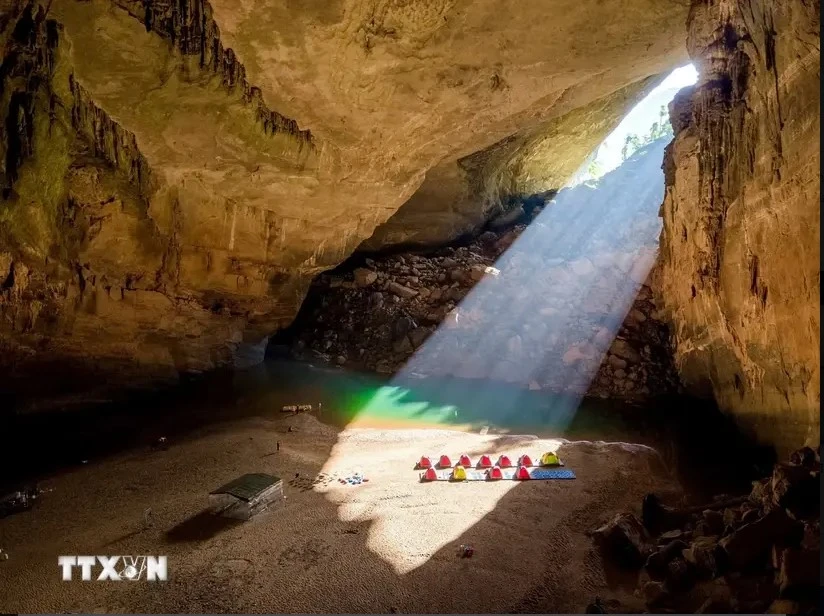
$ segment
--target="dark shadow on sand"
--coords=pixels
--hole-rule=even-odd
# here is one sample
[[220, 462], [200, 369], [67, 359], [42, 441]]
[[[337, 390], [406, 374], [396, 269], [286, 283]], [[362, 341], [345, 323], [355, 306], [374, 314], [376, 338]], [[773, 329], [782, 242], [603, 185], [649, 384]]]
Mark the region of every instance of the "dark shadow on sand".
[[205, 510], [183, 521], [166, 532], [165, 537], [169, 543], [188, 543], [205, 541], [214, 537], [222, 532], [243, 524], [242, 520], [224, 517], [213, 513], [209, 510]]

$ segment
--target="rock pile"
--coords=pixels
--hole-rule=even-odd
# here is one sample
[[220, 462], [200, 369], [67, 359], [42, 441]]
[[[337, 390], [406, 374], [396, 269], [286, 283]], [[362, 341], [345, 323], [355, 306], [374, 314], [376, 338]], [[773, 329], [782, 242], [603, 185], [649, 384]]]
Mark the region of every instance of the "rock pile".
[[641, 571], [637, 593], [652, 611], [685, 611], [699, 613], [807, 613], [817, 606], [819, 579], [820, 511], [820, 451], [805, 447], [793, 454], [788, 462], [775, 465], [772, 475], [754, 483], [750, 495], [738, 498], [720, 496], [706, 506], [677, 508], [665, 505], [654, 495], [648, 495], [643, 502], [641, 519], [630, 513], [621, 514], [592, 533], [610, 564]]
[[[643, 284], [616, 337], [615, 324], [621, 317], [609, 312], [609, 288], [624, 284], [633, 273], [626, 266], [639, 258], [634, 255], [600, 255], [597, 265], [586, 258], [565, 262], [516, 263], [511, 285], [506, 280], [514, 265], [508, 262], [500, 271], [494, 261], [526, 228], [521, 225], [501, 233], [487, 231], [469, 246], [444, 249], [433, 255], [401, 254], [383, 259], [366, 259], [362, 266], [343, 273], [321, 275], [314, 283], [306, 313], [297, 322], [298, 333], [292, 348], [296, 356], [385, 373], [397, 372], [440, 325], [448, 331], [465, 330], [467, 335], [446, 335], [432, 342], [432, 374], [448, 373], [469, 377], [497, 377], [533, 388], [564, 392], [577, 384], [567, 376], [577, 368], [592, 395], [630, 399], [669, 393], [677, 386], [668, 356], [666, 327], [654, 318], [655, 309], [650, 288]], [[527, 306], [526, 315], [496, 303], [485, 307], [461, 302], [482, 279], [499, 288], [488, 292], [508, 304], [523, 306], [540, 296], [545, 302], [544, 306]], [[507, 357], [496, 375], [489, 374], [486, 366], [475, 364], [460, 343], [472, 344], [480, 334], [487, 345]], [[606, 291], [604, 300], [579, 291], [582, 284]], [[541, 364], [539, 373], [525, 374], [520, 366]], [[565, 304], [583, 298], [593, 306]], [[535, 269], [524, 286], [524, 270]]]

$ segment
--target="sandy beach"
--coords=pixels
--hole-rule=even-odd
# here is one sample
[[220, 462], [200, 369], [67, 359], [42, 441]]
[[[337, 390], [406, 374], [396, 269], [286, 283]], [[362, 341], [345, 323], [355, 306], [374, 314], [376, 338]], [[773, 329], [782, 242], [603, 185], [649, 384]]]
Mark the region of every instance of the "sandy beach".
[[[636, 580], [606, 571], [586, 532], [621, 510], [638, 510], [644, 493], [675, 488], [653, 451], [637, 445], [539, 440], [534, 437], [500, 436], [431, 429], [334, 428], [308, 415], [245, 418], [200, 429], [161, 452], [148, 446], [84, 464], [41, 482], [45, 491], [34, 509], [0, 520], [0, 546], [10, 554], [0, 565], [0, 609], [7, 612], [350, 612], [580, 612], [598, 594], [612, 611], [643, 611], [643, 602], [632, 596]], [[562, 460], [578, 475], [575, 481], [422, 484], [413, 466], [421, 454], [529, 453], [535, 455], [558, 445]], [[58, 555], [167, 555], [169, 582], [62, 582]], [[205, 514], [209, 491], [243, 473], [266, 472], [283, 478], [286, 501], [243, 523]], [[360, 486], [342, 485], [338, 479], [361, 470], [369, 481]], [[473, 558], [459, 558], [461, 543], [474, 546]], [[145, 509], [152, 508], [153, 526], [144, 530]]]

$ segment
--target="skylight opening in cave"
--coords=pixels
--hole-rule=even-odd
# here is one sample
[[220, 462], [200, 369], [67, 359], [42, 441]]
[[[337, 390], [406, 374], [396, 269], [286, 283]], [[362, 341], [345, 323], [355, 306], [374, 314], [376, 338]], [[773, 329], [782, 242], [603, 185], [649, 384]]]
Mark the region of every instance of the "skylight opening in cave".
[[615, 129], [588, 158], [587, 162], [572, 179], [571, 185], [596, 180], [616, 168], [642, 146], [672, 131], [667, 108], [678, 91], [697, 82], [698, 74], [692, 63], [674, 70], [627, 114]]

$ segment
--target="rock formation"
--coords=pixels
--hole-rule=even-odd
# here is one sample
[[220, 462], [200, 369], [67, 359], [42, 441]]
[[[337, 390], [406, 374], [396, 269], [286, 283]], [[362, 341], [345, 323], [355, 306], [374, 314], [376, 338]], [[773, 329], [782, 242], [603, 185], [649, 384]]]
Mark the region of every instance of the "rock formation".
[[685, 385], [695, 392], [714, 397], [722, 408], [733, 413], [765, 440], [786, 447], [819, 440], [820, 409], [819, 298], [820, 98], [819, 1], [807, 0], [794, 2], [713, 0], [694, 4], [690, 15], [689, 52], [701, 75], [699, 85], [678, 95], [670, 110], [676, 137], [664, 160], [667, 186], [662, 212], [664, 224], [661, 244], [660, 281], [654, 286], [673, 329], [677, 368]]
[[788, 461], [775, 465], [770, 475], [753, 482], [748, 496], [717, 495], [712, 502], [697, 506], [668, 506], [658, 495], [650, 494], [643, 499], [641, 520], [631, 513], [620, 514], [591, 534], [606, 557], [622, 568], [640, 572], [636, 594], [645, 600], [652, 612], [709, 613], [767, 613], [810, 614], [818, 612], [820, 551], [820, 450], [806, 447], [791, 454]]
[[[817, 441], [819, 420], [819, 58], [820, 4], [813, 0], [692, 0], [607, 0], [524, 1], [505, 11], [497, 0], [441, 0], [429, 2], [276, 2], [272, 0], [0, 0], [0, 183], [0, 382], [5, 410], [27, 408], [37, 396], [59, 400], [105, 388], [144, 384], [245, 361], [245, 350], [259, 359], [266, 337], [292, 321], [314, 276], [341, 263], [371, 236], [365, 247], [440, 241], [478, 228], [512, 199], [537, 191], [552, 191], [615, 121], [663, 72], [685, 62], [685, 22], [690, 54], [703, 76], [697, 88], [679, 97], [671, 110], [677, 135], [667, 157], [661, 271], [652, 286], [672, 328], [678, 372], [690, 390], [711, 396], [773, 442]], [[381, 228], [405, 202], [402, 215]]]
[[604, 140], [636, 102], [658, 84], [660, 78], [651, 78], [634, 84], [581, 108], [507, 138], [484, 150], [452, 162], [442, 163], [428, 171], [423, 183], [406, 203], [358, 248], [365, 252], [401, 247], [422, 248], [442, 245], [477, 232], [493, 217], [505, 214], [517, 201], [564, 187], [584, 160]]
[[[670, 359], [668, 329], [658, 319], [650, 287], [644, 284], [656, 254], [660, 223], [657, 214], [664, 186], [660, 165], [667, 139], [658, 139], [592, 185], [583, 184], [563, 190], [552, 199], [526, 213], [509, 228], [485, 231], [467, 246], [445, 248], [433, 254], [404, 254], [365, 260], [361, 266], [320, 276], [313, 286], [290, 342], [298, 357], [392, 374], [405, 366], [417, 374], [499, 380], [516, 383], [525, 388], [575, 395], [585, 394], [636, 401], [677, 392], [678, 387]], [[416, 350], [424, 356], [408, 363]]]
[[[502, 11], [496, 0], [471, 0], [407, 3], [337, 1], [294, 4], [277, 2], [114, 0], [3, 0], [0, 4], [0, 38], [3, 44], [2, 134], [4, 189], [0, 206], [0, 330], [4, 390], [21, 396], [91, 391], [96, 386], [133, 385], [235, 363], [243, 345], [254, 346], [292, 320], [314, 275], [342, 261], [416, 191], [428, 170], [483, 150], [511, 135], [525, 135], [556, 118], [616, 95], [630, 105], [632, 91], [683, 60], [685, 4], [682, 0], [584, 1], [519, 3], [516, 11]], [[42, 372], [51, 361], [62, 368], [43, 383]]]

